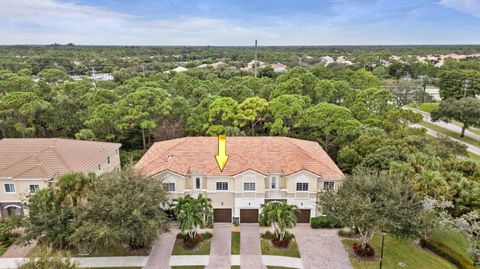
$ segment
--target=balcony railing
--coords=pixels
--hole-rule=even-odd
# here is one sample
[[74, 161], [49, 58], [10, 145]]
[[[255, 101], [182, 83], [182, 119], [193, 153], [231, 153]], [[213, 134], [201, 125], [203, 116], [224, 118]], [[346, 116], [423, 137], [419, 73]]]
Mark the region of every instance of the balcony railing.
[[287, 190], [285, 189], [266, 189], [266, 198], [271, 199], [286, 199], [287, 197]]

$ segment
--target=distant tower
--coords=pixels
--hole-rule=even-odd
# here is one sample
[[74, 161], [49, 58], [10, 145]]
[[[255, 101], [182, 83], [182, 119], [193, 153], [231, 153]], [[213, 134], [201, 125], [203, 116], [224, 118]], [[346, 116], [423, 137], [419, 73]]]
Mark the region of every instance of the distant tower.
[[256, 78], [257, 76], [257, 40], [255, 40], [255, 43], [254, 56], [255, 54], [254, 59], [255, 57], [254, 66], [254, 73]]

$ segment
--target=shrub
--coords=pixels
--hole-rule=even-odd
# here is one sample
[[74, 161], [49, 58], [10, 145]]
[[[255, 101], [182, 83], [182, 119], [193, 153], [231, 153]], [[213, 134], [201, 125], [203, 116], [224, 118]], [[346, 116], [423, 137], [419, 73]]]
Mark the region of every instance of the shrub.
[[457, 266], [461, 269], [475, 269], [475, 267], [472, 262], [471, 262], [462, 255], [452, 249], [447, 245], [443, 243], [437, 241], [431, 240], [421, 240], [420, 243], [423, 247], [428, 249], [432, 251], [438, 255], [446, 259]]
[[340, 228], [340, 224], [339, 226], [334, 220], [327, 216], [320, 216], [316, 217], [312, 217], [310, 222], [311, 228], [315, 228], [313, 229], [320, 228]]
[[187, 234], [185, 234], [183, 240], [184, 245], [187, 249], [191, 249], [193, 248], [202, 241], [202, 237], [201, 236], [197, 234], [194, 238], [192, 238]]
[[280, 240], [277, 238], [273, 238], [271, 241], [274, 246], [278, 248], [287, 248], [291, 240], [290, 238], [290, 240], [284, 239], [285, 240]]
[[42, 249], [36, 259], [31, 259], [28, 261], [23, 263], [18, 266], [19, 269], [53, 269], [51, 268], [58, 269], [76, 269], [78, 268], [75, 263], [70, 260], [69, 257], [65, 257], [59, 253], [55, 253], [50, 249]]
[[176, 235], [176, 239], [184, 239], [185, 235], [181, 233], [179, 233]]
[[209, 232], [206, 232], [200, 235], [202, 239], [203, 240], [207, 240], [212, 238], [213, 236], [213, 234]]
[[365, 247], [366, 248], [362, 248], [360, 243], [356, 242], [354, 242], [352, 246], [353, 249], [356, 254], [361, 257], [372, 257], [375, 255], [375, 251], [374, 250], [370, 245], [366, 244]]
[[262, 239], [271, 240], [275, 237], [274, 234], [269, 231], [267, 231], [261, 235], [261, 237]]

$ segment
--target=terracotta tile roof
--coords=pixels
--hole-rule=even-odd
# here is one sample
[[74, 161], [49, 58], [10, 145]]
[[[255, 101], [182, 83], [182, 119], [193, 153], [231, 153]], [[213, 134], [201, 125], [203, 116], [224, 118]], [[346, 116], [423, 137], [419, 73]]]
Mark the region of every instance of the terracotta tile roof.
[[121, 147], [121, 144], [113, 143], [99, 142], [52, 138], [12, 139], [0, 139], [0, 177], [25, 178], [50, 178], [56, 175], [71, 172], [90, 172], [100, 163], [104, 162], [108, 155]]
[[194, 173], [206, 175], [234, 175], [250, 169], [265, 175], [272, 173], [281, 173], [289, 175], [302, 170], [307, 170], [324, 178], [339, 179], [345, 176], [317, 142], [284, 137], [227, 137], [226, 151], [229, 158], [222, 174], [219, 169], [214, 156], [218, 153], [217, 137], [186, 137], [155, 143], [134, 167], [149, 176], [168, 170], [183, 175]]

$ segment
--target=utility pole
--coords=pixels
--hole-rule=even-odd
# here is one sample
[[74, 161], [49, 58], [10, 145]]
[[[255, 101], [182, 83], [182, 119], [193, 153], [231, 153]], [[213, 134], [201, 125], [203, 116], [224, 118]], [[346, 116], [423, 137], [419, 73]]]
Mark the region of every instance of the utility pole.
[[254, 59], [255, 57], [254, 65], [254, 69], [255, 79], [257, 76], [257, 63], [258, 65], [257, 60], [257, 40], [255, 40], [255, 43], [254, 56], [255, 54]]
[[469, 85], [469, 81], [468, 79], [464, 81], [464, 91], [463, 98], [465, 98], [468, 90]]
[[144, 65], [141, 65], [142, 69], [143, 77], [145, 77], [145, 70]]

